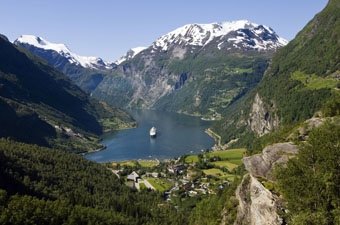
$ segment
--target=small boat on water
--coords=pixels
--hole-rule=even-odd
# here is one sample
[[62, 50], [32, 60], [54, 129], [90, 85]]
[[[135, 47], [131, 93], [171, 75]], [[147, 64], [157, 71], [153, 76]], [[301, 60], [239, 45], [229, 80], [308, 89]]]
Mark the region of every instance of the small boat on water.
[[157, 133], [157, 129], [154, 127], [152, 127], [150, 131], [150, 136], [152, 137], [156, 137]]

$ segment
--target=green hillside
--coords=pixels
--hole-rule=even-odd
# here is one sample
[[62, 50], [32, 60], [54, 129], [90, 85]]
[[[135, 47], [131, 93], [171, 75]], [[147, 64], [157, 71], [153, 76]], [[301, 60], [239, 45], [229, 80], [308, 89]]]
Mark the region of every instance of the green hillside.
[[230, 107], [227, 112], [228, 116], [221, 121], [215, 124], [212, 129], [221, 135], [224, 143], [236, 138], [240, 138], [239, 142], [235, 145], [245, 146], [249, 146], [254, 138], [257, 134], [251, 131], [249, 123], [250, 114], [256, 93], [260, 96], [264, 103], [264, 107], [268, 114], [278, 118], [280, 126], [276, 126], [276, 131], [280, 132], [288, 127], [293, 127], [311, 117], [324, 106], [340, 98], [339, 88], [340, 82], [340, 47], [339, 42], [340, 36], [340, 12], [339, 1], [330, 1], [326, 8], [318, 14], [306, 26], [287, 46], [280, 49], [274, 55], [271, 63], [262, 80], [256, 88]]
[[175, 74], [183, 74], [189, 77], [196, 77], [190, 81], [185, 83], [183, 87], [172, 93], [158, 100], [154, 107], [158, 109], [181, 112], [204, 117], [208, 119], [220, 119], [221, 115], [224, 116], [226, 108], [235, 101], [241, 97], [250, 90], [254, 88], [262, 78], [264, 72], [268, 65], [268, 57], [232, 56], [220, 53], [218, 56], [212, 57], [199, 56], [178, 61], [171, 62], [168, 69]]
[[283, 123], [287, 123], [297, 121], [302, 121], [312, 116], [315, 111], [320, 109], [324, 102], [332, 96], [336, 97], [339, 91], [335, 89], [340, 82], [340, 46], [338, 41], [340, 38], [340, 9], [337, 5], [339, 1], [331, 1], [323, 11], [316, 15], [296, 37], [286, 47], [281, 49], [274, 55], [272, 63], [263, 80], [258, 87], [259, 94], [267, 99], [274, 100], [278, 105], [278, 114], [283, 119]]
[[285, 199], [288, 212], [285, 219], [288, 224], [309, 224], [313, 225], [340, 224], [340, 169], [339, 165], [340, 157], [340, 128], [339, 117], [335, 123], [327, 123], [317, 129], [315, 129], [310, 133], [307, 143], [301, 143], [299, 152], [296, 157], [290, 160], [286, 166], [281, 166], [276, 169], [277, 188]]
[[1, 113], [0, 122], [1, 126], [0, 133], [0, 137], [10, 137], [18, 141], [56, 147], [57, 148], [81, 152], [101, 147], [96, 142], [97, 136], [101, 134], [106, 130], [123, 128], [122, 126], [130, 127], [132, 124], [132, 120], [129, 115], [119, 109], [113, 108], [106, 104], [90, 98], [86, 93], [75, 85], [64, 75], [49, 65], [44, 61], [38, 57], [33, 55], [23, 48], [15, 46], [8, 41], [6, 37], [1, 36], [0, 41], [0, 97]]

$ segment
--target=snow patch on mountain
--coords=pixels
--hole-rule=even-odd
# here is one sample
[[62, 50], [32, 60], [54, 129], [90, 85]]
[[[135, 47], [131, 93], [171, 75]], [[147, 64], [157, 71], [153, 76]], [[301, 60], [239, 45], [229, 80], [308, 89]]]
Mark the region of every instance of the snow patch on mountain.
[[41, 37], [39, 37], [32, 35], [23, 35], [18, 38], [18, 39], [14, 41], [14, 43], [18, 43], [32, 45], [32, 46], [46, 50], [56, 51], [59, 54], [66, 58], [67, 58], [70, 63], [82, 66], [82, 67], [96, 69], [101, 68], [110, 69], [112, 68], [111, 63], [103, 61], [102, 59], [98, 57], [94, 57], [80, 56], [72, 52], [68, 49], [66, 45], [62, 44], [53, 43], [46, 40]]

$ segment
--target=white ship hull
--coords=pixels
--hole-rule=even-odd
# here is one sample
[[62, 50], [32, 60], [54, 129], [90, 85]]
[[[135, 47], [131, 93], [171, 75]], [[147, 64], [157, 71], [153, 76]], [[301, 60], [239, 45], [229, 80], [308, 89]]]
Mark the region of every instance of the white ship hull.
[[154, 127], [152, 127], [150, 131], [150, 135], [151, 137], [155, 137], [157, 134], [157, 129]]

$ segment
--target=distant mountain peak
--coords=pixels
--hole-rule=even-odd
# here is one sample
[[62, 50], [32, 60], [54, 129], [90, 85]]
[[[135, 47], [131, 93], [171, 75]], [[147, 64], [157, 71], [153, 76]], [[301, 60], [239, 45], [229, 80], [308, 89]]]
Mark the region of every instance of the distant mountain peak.
[[115, 61], [115, 64], [119, 65], [120, 64], [123, 62], [128, 60], [131, 59], [142, 51], [146, 49], [148, 47], [137, 47], [130, 49], [126, 54], [119, 59]]
[[100, 58], [91, 56], [90, 57], [84, 56], [80, 56], [70, 51], [70, 49], [64, 44], [59, 44], [50, 42], [40, 37], [32, 35], [21, 35], [18, 39], [14, 41], [15, 44], [20, 45], [29, 45], [37, 48], [46, 50], [47, 51], [54, 51], [58, 53], [60, 55], [64, 57], [72, 64], [78, 65], [84, 67], [84, 68], [99, 69], [111, 69], [112, 67], [112, 63], [106, 62]]
[[53, 50], [59, 53], [71, 53], [71, 52], [67, 47], [66, 45], [62, 44], [58, 44], [50, 42], [46, 40], [41, 37], [36, 36], [32, 35], [21, 35], [15, 42], [25, 43], [28, 44], [32, 45], [36, 47], [42, 48], [48, 50]]
[[178, 28], [160, 37], [148, 47], [140, 47], [131, 49], [123, 56], [114, 63], [118, 64], [131, 59], [143, 51], [147, 49], [148, 53], [154, 54], [168, 51], [179, 46], [183, 48], [187, 46], [198, 47], [202, 48], [213, 43], [213, 47], [218, 49], [232, 52], [236, 50], [247, 51], [272, 52], [288, 44], [288, 41], [277, 35], [273, 29], [265, 25], [261, 25], [245, 20], [239, 20], [237, 21], [228, 21], [220, 23], [216, 22], [208, 24], [197, 24], [199, 23], [188, 24]]
[[[247, 20], [239, 20], [235, 21], [218, 23], [217, 22], [209, 24], [188, 24], [166, 34], [162, 36], [152, 44], [153, 49], [157, 50], [166, 51], [174, 44], [197, 46], [204, 46], [214, 41], [218, 42], [219, 49], [222, 49], [222, 44], [228, 41], [237, 44], [244, 40], [247, 35], [249, 40], [256, 42], [252, 45], [246, 46], [251, 48], [261, 50], [269, 48], [270, 49], [276, 49], [285, 45], [289, 42], [278, 36], [270, 27], [250, 22]], [[222, 38], [228, 35], [236, 37], [231, 37], [226, 40]], [[271, 38], [272, 43], [267, 42]], [[234, 36], [230, 34], [234, 32]], [[265, 40], [266, 36], [268, 40]]]

